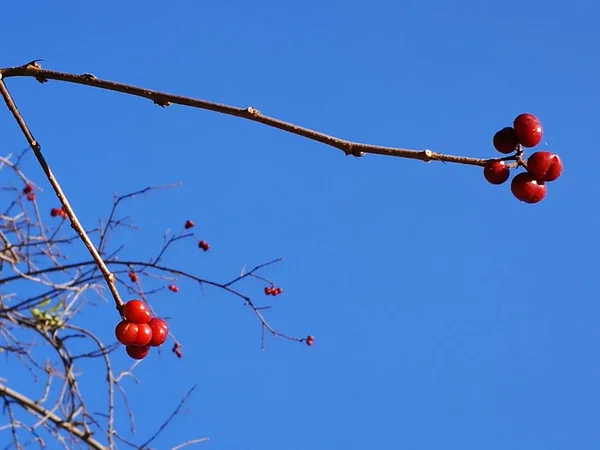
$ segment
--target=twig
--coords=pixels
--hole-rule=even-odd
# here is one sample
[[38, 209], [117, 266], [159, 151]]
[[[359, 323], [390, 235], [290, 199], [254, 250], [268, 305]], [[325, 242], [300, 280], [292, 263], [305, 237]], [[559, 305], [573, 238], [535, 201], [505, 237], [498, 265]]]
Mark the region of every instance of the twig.
[[251, 107], [241, 108], [189, 97], [181, 96], [97, 78], [93, 75], [86, 73], [80, 75], [44, 69], [36, 62], [19, 66], [0, 69], [0, 75], [5, 78], [12, 77], [32, 77], [43, 83], [49, 80], [54, 80], [84, 85], [149, 99], [161, 107], [177, 104], [216, 112], [249, 120], [312, 140], [341, 150], [347, 155], [362, 156], [366, 153], [420, 160], [425, 162], [436, 161], [455, 163], [478, 166], [483, 166], [492, 159], [485, 159], [450, 155], [433, 152], [429, 150], [415, 150], [372, 145], [348, 141], [261, 114], [257, 109]]

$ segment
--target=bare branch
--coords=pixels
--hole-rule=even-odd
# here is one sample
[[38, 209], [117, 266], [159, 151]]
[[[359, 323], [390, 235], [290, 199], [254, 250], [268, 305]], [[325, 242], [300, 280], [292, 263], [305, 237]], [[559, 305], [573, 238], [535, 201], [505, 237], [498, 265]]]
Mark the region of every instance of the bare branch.
[[0, 395], [11, 398], [18, 404], [29, 411], [34, 413], [51, 421], [58, 427], [68, 431], [71, 435], [75, 436], [87, 444], [91, 448], [95, 450], [107, 450], [107, 448], [97, 441], [88, 433], [75, 426], [69, 421], [65, 421], [53, 413], [27, 397], [15, 391], [0, 383]]
[[195, 98], [172, 94], [121, 83], [100, 79], [88, 73], [79, 75], [43, 69], [37, 62], [14, 67], [0, 69], [0, 75], [5, 78], [14, 77], [32, 77], [41, 82], [54, 80], [84, 85], [148, 99], [160, 106], [168, 106], [172, 103], [216, 112], [249, 120], [321, 143], [342, 150], [345, 154], [360, 157], [366, 153], [420, 160], [426, 162], [437, 161], [478, 166], [484, 166], [490, 159], [466, 157], [437, 153], [430, 150], [415, 150], [372, 145], [349, 141], [332, 136], [261, 114], [258, 110], [252, 107], [242, 108], [221, 104]]

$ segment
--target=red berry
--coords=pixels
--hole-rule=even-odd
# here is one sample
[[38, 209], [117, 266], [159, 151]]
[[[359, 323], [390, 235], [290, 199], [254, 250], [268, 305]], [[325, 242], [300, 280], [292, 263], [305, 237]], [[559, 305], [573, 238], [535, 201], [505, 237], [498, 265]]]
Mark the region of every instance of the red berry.
[[130, 272], [128, 275], [131, 282], [135, 282], [134, 283], [138, 281], [138, 277], [136, 273], [134, 272]]
[[273, 295], [275, 296], [279, 295], [283, 292], [282, 288], [277, 288], [273, 290]]
[[522, 172], [514, 177], [511, 183], [511, 190], [514, 196], [519, 200], [531, 204], [540, 202], [546, 195], [546, 186], [544, 182], [538, 182], [529, 172]]
[[178, 293], [179, 288], [175, 285], [170, 285], [169, 284], [168, 289], [171, 291], [176, 293], [177, 291]]
[[168, 334], [168, 326], [166, 322], [162, 319], [158, 318], [153, 318], [148, 324], [152, 330], [152, 338], [150, 341], [149, 345], [154, 347], [159, 346], [163, 344], [167, 338]]
[[489, 183], [497, 185], [504, 183], [509, 177], [510, 173], [510, 169], [506, 165], [504, 161], [489, 161], [484, 167], [484, 176]]
[[306, 345], [308, 346], [312, 346], [314, 342], [314, 337], [311, 335], [309, 335], [306, 339]]
[[541, 141], [543, 133], [543, 129], [540, 122], [536, 116], [524, 112], [515, 118], [513, 125], [515, 131], [518, 137], [520, 144], [525, 147], [533, 147], [539, 144]]
[[115, 335], [118, 341], [124, 345], [133, 346], [144, 346], [148, 344], [152, 338], [152, 328], [147, 324], [137, 324], [124, 320], [119, 323], [115, 329]]
[[144, 358], [148, 355], [150, 347], [151, 346], [147, 345], [142, 347], [138, 346], [126, 346], [126, 351], [129, 356], [134, 359], [139, 360], [143, 359]]
[[115, 331], [115, 335], [117, 339], [121, 344], [126, 345], [134, 345], [136, 341], [138, 334], [139, 329], [138, 325], [125, 320], [123, 320], [116, 326]]
[[32, 185], [28, 183], [22, 190], [23, 194], [29, 194], [33, 192], [33, 187]]
[[124, 305], [122, 313], [125, 319], [131, 322], [139, 324], [147, 324], [151, 319], [151, 313], [148, 307], [143, 301], [135, 299], [129, 301]]
[[206, 241], [202, 240], [203, 241], [199, 241], [198, 246], [204, 251], [208, 251], [210, 247], [208, 243]]
[[508, 154], [513, 152], [517, 149], [519, 142], [517, 135], [514, 128], [510, 127], [506, 127], [496, 132], [493, 138], [493, 145], [497, 151], [504, 154]]
[[556, 180], [562, 174], [563, 166], [559, 156], [545, 151], [533, 153], [528, 159], [527, 164], [527, 170], [533, 177], [540, 181], [548, 182]]
[[140, 346], [145, 346], [149, 344], [151, 340], [153, 335], [152, 333], [152, 329], [149, 324], [138, 324], [138, 333], [135, 341], [133, 345]]
[[184, 228], [187, 229], [193, 228], [195, 225], [194, 221], [188, 220], [185, 223]]
[[35, 194], [32, 192], [31, 192], [27, 194], [26, 199], [31, 202], [35, 200]]
[[265, 287], [264, 290], [265, 295], [272, 295], [273, 291], [273, 288], [271, 287]]
[[52, 208], [50, 213], [51, 217], [54, 217], [61, 216], [61, 209], [59, 208]]

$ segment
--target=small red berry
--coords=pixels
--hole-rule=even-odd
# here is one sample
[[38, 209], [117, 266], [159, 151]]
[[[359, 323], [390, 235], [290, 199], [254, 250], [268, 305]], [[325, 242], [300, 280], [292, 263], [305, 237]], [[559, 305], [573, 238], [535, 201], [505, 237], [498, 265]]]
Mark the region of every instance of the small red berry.
[[138, 334], [139, 329], [138, 325], [125, 320], [123, 320], [116, 326], [115, 331], [115, 335], [117, 339], [121, 344], [126, 345], [134, 345], [136, 341]]
[[273, 288], [271, 287], [265, 287], [264, 290], [265, 295], [272, 295], [273, 291]]
[[130, 271], [128, 275], [131, 282], [135, 282], [134, 283], [138, 281], [138, 277], [136, 273], [132, 271], [131, 273]]
[[195, 225], [194, 221], [188, 220], [185, 222], [184, 228], [186, 229], [190, 229], [194, 227]]
[[28, 183], [22, 190], [23, 194], [29, 194], [33, 192], [33, 187], [32, 185]]
[[144, 302], [140, 300], [135, 299], [129, 301], [124, 305], [122, 313], [125, 319], [131, 322], [139, 324], [147, 324], [151, 319], [151, 313], [148, 307]]
[[508, 154], [513, 152], [517, 149], [519, 142], [517, 135], [514, 128], [510, 127], [506, 127], [496, 132], [493, 138], [493, 145], [497, 151], [504, 154]]
[[312, 346], [314, 342], [314, 337], [311, 335], [309, 335], [306, 339], [306, 345], [308, 346]]
[[530, 148], [536, 146], [542, 141], [543, 129], [539, 120], [535, 115], [524, 113], [516, 117], [513, 124], [514, 129], [522, 146]]
[[60, 208], [59, 211], [59, 216], [64, 219], [66, 219], [68, 217], [66, 211], [63, 210], [65, 209]]
[[26, 199], [29, 201], [33, 202], [35, 199], [35, 194], [32, 192], [31, 192], [27, 194]]
[[52, 208], [50, 213], [51, 217], [54, 217], [61, 216], [61, 209], [59, 208]]
[[202, 240], [203, 241], [199, 241], [198, 245], [204, 252], [208, 251], [210, 247], [208, 243], [206, 241]]
[[168, 289], [171, 291], [175, 293], [176, 293], [180, 290], [179, 289], [176, 285], [170, 285], [169, 284]]
[[163, 344], [167, 338], [168, 334], [168, 326], [166, 322], [162, 319], [158, 318], [153, 318], [148, 324], [152, 330], [152, 338], [150, 341], [149, 345], [154, 347], [159, 346]]
[[527, 169], [530, 174], [539, 181], [550, 182], [559, 178], [563, 170], [563, 165], [558, 155], [544, 151], [534, 153], [528, 158], [527, 165]]
[[519, 200], [531, 204], [540, 202], [546, 195], [546, 186], [544, 182], [538, 181], [528, 172], [523, 172], [516, 175], [511, 182], [511, 190], [514, 196]]
[[510, 174], [510, 170], [506, 165], [504, 161], [496, 161], [489, 161], [484, 167], [484, 176], [489, 183], [497, 185], [504, 183], [508, 179]]
[[148, 355], [150, 347], [151, 346], [147, 345], [142, 347], [138, 346], [126, 346], [126, 351], [129, 356], [134, 359], [139, 360], [143, 359], [144, 358]]
[[275, 288], [273, 291], [273, 295], [275, 296], [279, 295], [283, 292], [282, 288]]

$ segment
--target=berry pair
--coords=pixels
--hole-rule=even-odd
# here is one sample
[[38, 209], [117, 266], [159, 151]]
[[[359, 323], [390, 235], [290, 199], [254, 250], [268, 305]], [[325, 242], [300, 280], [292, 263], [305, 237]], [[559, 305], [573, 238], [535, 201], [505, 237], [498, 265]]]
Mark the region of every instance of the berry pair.
[[30, 184], [26, 184], [22, 191], [25, 196], [26, 194], [26, 199], [29, 201], [34, 201], [35, 199], [35, 194], [33, 191], [33, 186]]
[[65, 219], [67, 218], [67, 215], [63, 208], [52, 208], [50, 212], [51, 217], [59, 217]]
[[279, 295], [283, 292], [282, 288], [276, 288], [273, 286], [269, 286], [271, 287], [265, 287], [264, 290], [265, 295], [270, 295], [275, 296]]
[[[525, 113], [518, 116], [513, 123], [513, 127], [506, 127], [496, 133], [493, 138], [493, 144], [497, 151], [504, 154], [516, 152], [514, 158], [509, 158], [517, 161], [516, 165], [524, 166], [528, 171], [516, 175], [511, 182], [511, 191], [518, 200], [528, 203], [539, 203], [546, 195], [546, 182], [554, 181], [562, 175], [563, 165], [558, 155], [544, 151], [532, 153], [525, 164], [522, 147], [533, 147], [540, 143], [543, 135], [543, 129], [538, 118], [530, 114]], [[504, 160], [494, 160], [488, 162], [484, 167], [484, 176], [488, 182], [499, 185], [507, 181], [510, 176], [510, 170]]]
[[198, 242], [198, 247], [204, 251], [208, 251], [210, 247], [208, 243], [206, 241], [202, 240]]
[[147, 356], [151, 347], [157, 347], [161, 345], [165, 342], [169, 332], [167, 323], [162, 319], [153, 317], [147, 305], [142, 300], [131, 300], [123, 306], [122, 312], [123, 320], [115, 327], [115, 336], [120, 343], [126, 346], [126, 352], [131, 358], [140, 360]]

